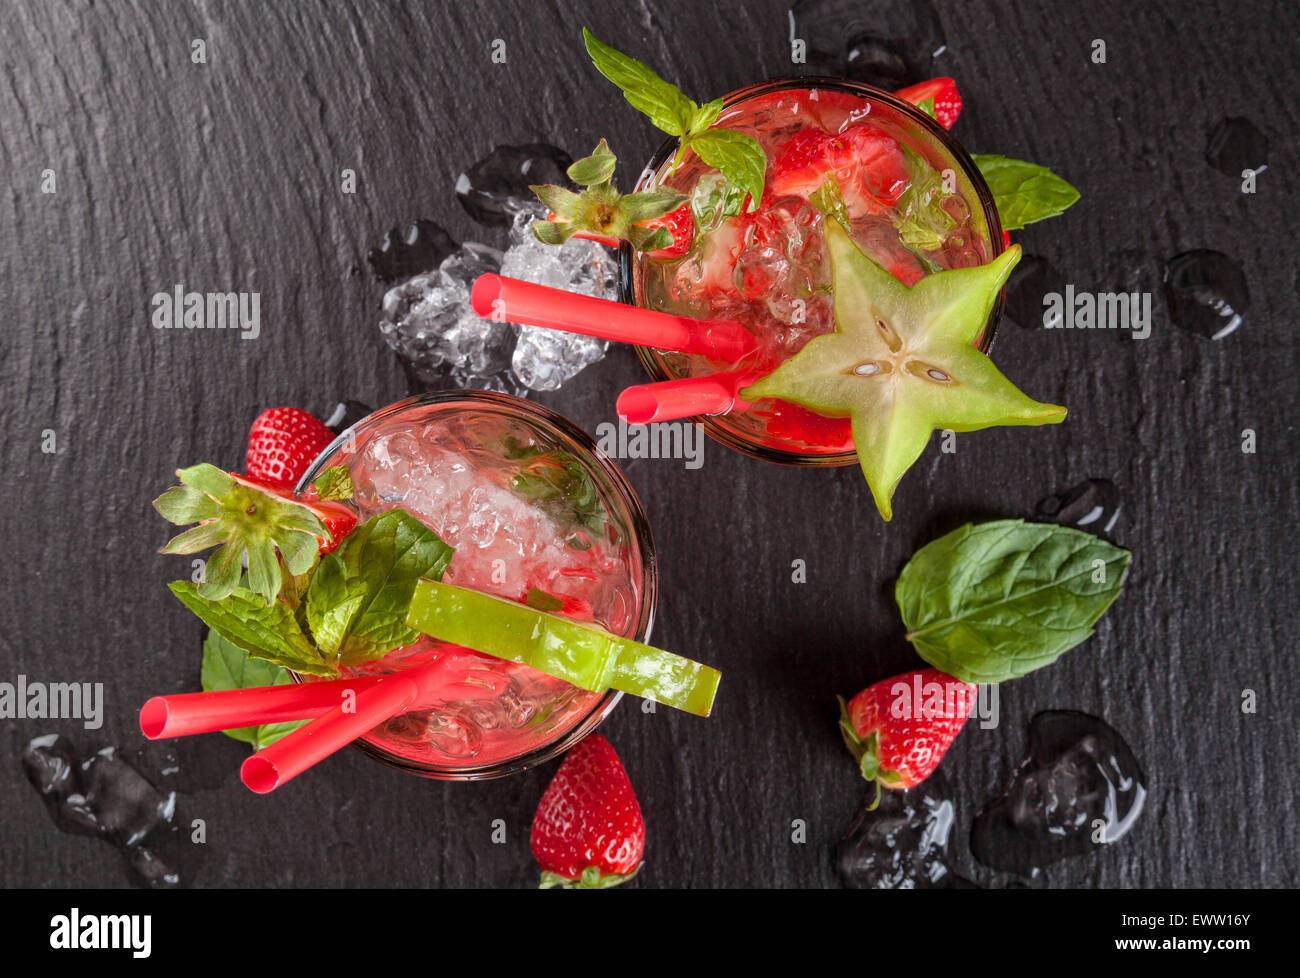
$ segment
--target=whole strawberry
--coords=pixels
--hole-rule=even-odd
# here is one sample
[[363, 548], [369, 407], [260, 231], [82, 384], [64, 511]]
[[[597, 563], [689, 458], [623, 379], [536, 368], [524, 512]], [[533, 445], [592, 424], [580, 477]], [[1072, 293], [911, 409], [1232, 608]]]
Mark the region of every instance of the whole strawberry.
[[857, 760], [864, 777], [877, 785], [876, 803], [880, 788], [907, 789], [917, 785], [933, 772], [967, 720], [975, 700], [978, 686], [963, 682], [936, 669], [930, 668], [902, 674], [874, 684], [855, 695], [847, 704], [841, 699], [840, 729], [847, 747]]
[[543, 795], [532, 824], [530, 846], [542, 870], [541, 888], [609, 888], [628, 880], [639, 870], [644, 852], [645, 828], [640, 807], [622, 764], [611, 745], [600, 735], [589, 735], [570, 750]]
[[334, 440], [335, 436], [321, 421], [305, 411], [291, 407], [280, 407], [263, 411], [255, 420], [250, 429], [244, 473], [251, 479], [274, 488], [292, 489], [323, 450]]

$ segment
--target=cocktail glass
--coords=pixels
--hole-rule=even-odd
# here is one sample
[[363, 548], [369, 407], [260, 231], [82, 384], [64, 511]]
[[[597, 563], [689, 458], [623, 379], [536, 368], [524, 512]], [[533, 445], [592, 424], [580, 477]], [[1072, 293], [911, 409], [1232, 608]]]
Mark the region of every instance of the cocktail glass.
[[[637, 346], [638, 357], [654, 381], [667, 381], [757, 365], [763, 374], [796, 353], [811, 337], [832, 331], [828, 261], [821, 240], [822, 213], [808, 201], [795, 198], [769, 200], [767, 194], [755, 217], [764, 214], [762, 238], [751, 229], [720, 247], [708, 228], [699, 228], [690, 252], [682, 258], [659, 259], [636, 253], [625, 242], [620, 250], [620, 297], [624, 302], [666, 312], [737, 320], [760, 339], [760, 354], [739, 364]], [[715, 126], [748, 132], [760, 142], [769, 158], [769, 187], [773, 160], [787, 139], [805, 125], [833, 133], [864, 123], [886, 133], [946, 180], [944, 205], [956, 222], [940, 248], [923, 255], [922, 273], [985, 264], [1003, 251], [1003, 233], [991, 193], [969, 154], [930, 116], [897, 96], [857, 82], [826, 78], [777, 79], [728, 93]], [[791, 465], [814, 466], [846, 465], [857, 461], [847, 420], [827, 418], [790, 403], [767, 401], [725, 414], [693, 418], [717, 441], [752, 457]], [[850, 236], [871, 257], [887, 268], [896, 262], [918, 260], [918, 252], [903, 245], [895, 226], [896, 211], [888, 209], [853, 222]], [[693, 194], [701, 179], [716, 173], [693, 153], [669, 176], [678, 141], [670, 138], [654, 155], [637, 184], [638, 191], [654, 184]], [[738, 247], [740, 253], [730, 274], [735, 297], [701, 288]], [[1000, 297], [976, 345], [987, 354], [1003, 307]], [[777, 285], [751, 299], [747, 273]]]
[[[298, 486], [304, 489], [326, 466], [346, 466], [355, 484], [354, 503], [362, 519], [394, 507], [405, 508], [456, 549], [443, 580], [510, 598], [523, 600], [532, 588], [565, 605], [559, 613], [596, 622], [615, 634], [647, 640], [658, 594], [654, 547], [642, 505], [624, 475], [579, 428], [542, 406], [507, 394], [459, 389], [412, 397], [373, 413], [344, 432], [316, 461]], [[387, 764], [424, 777], [454, 780], [490, 779], [522, 771], [562, 753], [597, 726], [622, 697], [619, 692], [591, 693], [519, 664], [423, 638], [378, 660], [345, 670], [348, 675], [391, 673], [410, 663], [441, 657], [456, 680], [445, 702], [392, 718], [354, 743], [363, 752]]]

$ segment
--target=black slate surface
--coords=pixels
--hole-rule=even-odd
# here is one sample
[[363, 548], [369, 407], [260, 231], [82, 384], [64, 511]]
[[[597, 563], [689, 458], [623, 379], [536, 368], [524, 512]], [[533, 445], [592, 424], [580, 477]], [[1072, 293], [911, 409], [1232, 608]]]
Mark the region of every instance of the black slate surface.
[[[801, 471], [757, 463], [709, 443], [700, 471], [669, 460], [627, 462], [657, 535], [663, 592], [654, 639], [726, 671], [720, 703], [709, 721], [623, 704], [602, 729], [622, 754], [647, 816], [650, 860], [636, 887], [836, 886], [832, 852], [864, 794], [836, 734], [833, 697], [915, 665], [890, 597], [893, 578], [915, 547], [971, 518], [1032, 515], [1039, 499], [1093, 477], [1115, 482], [1123, 507], [1110, 536], [1136, 554], [1127, 590], [1089, 641], [1052, 668], [1003, 687], [997, 728], [967, 727], [941, 768], [956, 811], [956, 866], [981, 883], [1006, 883], [968, 858], [969, 822], [1023, 755], [1028, 719], [1041, 708], [1079, 709], [1106, 718], [1130, 743], [1150, 779], [1147, 809], [1131, 834], [1112, 847], [1053, 866], [1031, 886], [1281, 886], [1297, 882], [1297, 731], [1287, 698], [1296, 642], [1297, 279], [1291, 210], [1297, 203], [1297, 8], [1281, 3], [1108, 3], [936, 4], [943, 43], [932, 73], [956, 76], [967, 101], [955, 133], [969, 148], [1031, 159], [1055, 167], [1084, 193], [1069, 214], [1016, 236], [1079, 289], [1139, 288], [1154, 292], [1153, 335], [1141, 343], [1116, 333], [1031, 331], [1004, 324], [994, 356], [1030, 393], [1071, 407], [1065, 426], [961, 435], [955, 456], [931, 450], [902, 484], [892, 525], [877, 520], [857, 470]], [[633, 172], [660, 138], [580, 56], [583, 23], [703, 98], [791, 70], [785, 3], [300, 3], [24, 0], [5, 5], [0, 110], [6, 191], [0, 200], [3, 547], [0, 680], [104, 682], [107, 719], [97, 732], [68, 721], [0, 720], [0, 884], [115, 888], [129, 883], [121, 860], [103, 843], [58, 832], [21, 774], [19, 751], [35, 735], [62, 730], [83, 747], [143, 748], [134, 715], [147, 695], [197, 688], [199, 625], [166, 594], [178, 560], [154, 554], [169, 532], [148, 506], [176, 466], [202, 459], [239, 463], [247, 424], [261, 407], [290, 402], [322, 413], [344, 396], [384, 405], [412, 389], [374, 325], [382, 291], [364, 257], [394, 223], [428, 217], [462, 238], [502, 242], [463, 214], [451, 193], [455, 175], [498, 143], [553, 142], [578, 155], [606, 135]], [[181, 792], [182, 811], [208, 824], [202, 861], [186, 856], [185, 883], [197, 886], [525, 886], [534, 880], [527, 825], [553, 765], [493, 784], [445, 784], [403, 776], [346, 750], [269, 797], [254, 797], [236, 779], [246, 747], [214, 734], [147, 749], [141, 769]], [[1219, 249], [1244, 267], [1252, 301], [1243, 326], [1220, 342], [1173, 327], [1158, 282], [1164, 259], [1192, 248]], [[262, 336], [151, 329], [149, 297], [173, 287], [261, 292]], [[630, 351], [617, 351], [556, 394], [539, 397], [589, 430], [612, 418], [615, 393], [643, 376]], [[1207, 136], [1225, 116], [1246, 116], [1270, 137], [1268, 165], [1253, 196], [1205, 162]], [[191, 39], [207, 40], [208, 64], [191, 64]], [[339, 193], [343, 167], [358, 172], [357, 194]], [[792, 560], [807, 561], [808, 583], [791, 582]], [[1255, 690], [1259, 712], [1242, 714], [1243, 689]], [[507, 824], [506, 844], [490, 843], [493, 819]], [[44, 169], [56, 171], [57, 193], [40, 193]], [[1107, 42], [1106, 64], [1089, 60], [1096, 38]], [[793, 819], [807, 823], [806, 843], [791, 842]], [[506, 64], [490, 59], [495, 38], [506, 41]], [[56, 432], [58, 453], [41, 452], [45, 430]], [[1256, 452], [1242, 452], [1244, 429], [1255, 431]]]

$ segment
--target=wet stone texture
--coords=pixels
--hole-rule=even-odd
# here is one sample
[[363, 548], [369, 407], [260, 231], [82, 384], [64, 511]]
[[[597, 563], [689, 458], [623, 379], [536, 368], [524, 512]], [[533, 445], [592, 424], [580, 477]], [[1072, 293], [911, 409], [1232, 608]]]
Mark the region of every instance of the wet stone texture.
[[[1070, 407], [1065, 425], [958, 434], [955, 454], [932, 449], [900, 485], [893, 523], [877, 520], [857, 470], [796, 470], [761, 464], [707, 442], [701, 468], [649, 458], [625, 463], [654, 527], [662, 585], [654, 641], [720, 667], [727, 678], [709, 720], [620, 706], [602, 728], [621, 754], [648, 820], [647, 867], [630, 886], [860, 886], [893, 872], [872, 845], [841, 847], [866, 791], [837, 735], [835, 698], [916, 665], [889, 592], [897, 572], [916, 547], [968, 520], [1020, 516], [1089, 527], [1135, 552], [1127, 590], [1086, 643], [1043, 672], [1002, 686], [997, 726], [968, 725], [942, 762], [942, 797], [897, 798], [896, 840], [930, 840], [920, 869], [985, 885], [1148, 887], [1292, 885], [1299, 876], [1298, 772], [1284, 660], [1295, 651], [1299, 317], [1290, 217], [1300, 193], [1294, 146], [1300, 8], [1290, 4], [1016, 4], [802, 0], [711, 4], [559, 2], [256, 4], [124, 0], [107, 6], [20, 0], [6, 4], [0, 143], [10, 188], [0, 199], [0, 420], [5, 518], [0, 681], [104, 682], [105, 722], [92, 734], [78, 722], [1, 719], [0, 885], [119, 887], [131, 878], [109, 836], [135, 826], [135, 814], [94, 838], [59, 830], [24, 770], [23, 751], [34, 738], [58, 732], [93, 757], [101, 745], [141, 748], [135, 713], [150, 694], [198, 688], [200, 625], [165, 591], [190, 565], [155, 552], [169, 534], [149, 506], [177, 467], [205, 460], [237, 468], [249, 422], [262, 407], [294, 403], [325, 417], [347, 399], [379, 407], [429, 385], [396, 356], [379, 328], [386, 293], [419, 274], [444, 273], [433, 287], [456, 293], [467, 241], [506, 254], [511, 227], [493, 187], [534, 181], [608, 138], [626, 191], [662, 138], [581, 56], [581, 24], [704, 99], [770, 76], [835, 71], [896, 85], [939, 74], [957, 78], [967, 104], [953, 134], [971, 149], [1048, 163], [1081, 189], [1083, 200], [1064, 216], [1015, 233], [1034, 265], [992, 350], [999, 366], [1031, 395]], [[526, 830], [553, 765], [496, 783], [450, 784], [412, 779], [346, 750], [264, 799], [237, 784], [246, 745], [215, 734], [179, 743], [178, 797], [214, 826], [199, 886], [521, 886], [535, 883]], [[970, 853], [975, 816], [1014, 783], [1035, 714], [1073, 709], [1101, 719], [1127, 743], [1147, 780], [1143, 813], [1120, 840], [1044, 864], [1035, 876], [987, 866]], [[176, 287], [260, 294], [260, 334], [152, 328], [150, 297]], [[1043, 293], [1063, 289], [1151, 292], [1152, 332], [1042, 329]], [[645, 378], [632, 352], [614, 347], [557, 391], [531, 394], [590, 432], [613, 420], [617, 392]], [[510, 361], [492, 337], [474, 350], [484, 371]], [[208, 38], [208, 64], [190, 63], [193, 37]], [[1090, 62], [1093, 38], [1108, 40], [1107, 65]], [[488, 843], [495, 818], [506, 821], [508, 845]], [[1239, 171], [1266, 164], [1247, 195]], [[952, 812], [945, 843], [937, 846], [938, 813]], [[500, 146], [529, 148], [478, 168]], [[805, 63], [791, 64], [792, 37], [805, 42]], [[1207, 791], [1206, 744], [1214, 744], [1212, 791]], [[793, 560], [805, 560], [806, 582], [791, 581]]]

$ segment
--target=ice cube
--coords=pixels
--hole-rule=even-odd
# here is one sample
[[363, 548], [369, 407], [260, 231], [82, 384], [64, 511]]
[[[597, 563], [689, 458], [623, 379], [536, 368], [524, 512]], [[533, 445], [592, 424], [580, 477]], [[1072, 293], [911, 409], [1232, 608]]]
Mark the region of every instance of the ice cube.
[[435, 271], [415, 276], [388, 292], [383, 299], [380, 328], [388, 344], [413, 367], [418, 376], [431, 383], [454, 373], [463, 386], [482, 386], [477, 381], [489, 378], [508, 367], [515, 334], [510, 324], [479, 318], [470, 307], [470, 286], [479, 275], [498, 270], [502, 253], [485, 245], [468, 242], [449, 255]]

